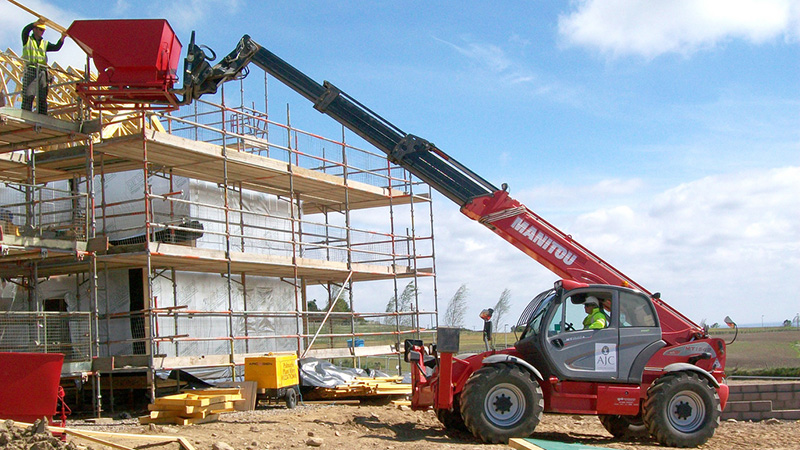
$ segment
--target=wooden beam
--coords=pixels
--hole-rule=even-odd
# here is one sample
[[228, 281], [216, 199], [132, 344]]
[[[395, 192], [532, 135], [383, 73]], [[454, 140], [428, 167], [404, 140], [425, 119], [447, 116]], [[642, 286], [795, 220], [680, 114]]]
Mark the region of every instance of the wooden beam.
[[66, 32], [66, 28], [62, 26], [40, 14], [20, 3], [14, 0], [7, 0], [11, 3], [17, 6], [27, 12], [35, 16], [42, 21], [55, 30], [62, 34]]
[[65, 433], [69, 435], [103, 445], [121, 450], [134, 450], [134, 448], [115, 443], [107, 440], [92, 436], [73, 430], [66, 430]]

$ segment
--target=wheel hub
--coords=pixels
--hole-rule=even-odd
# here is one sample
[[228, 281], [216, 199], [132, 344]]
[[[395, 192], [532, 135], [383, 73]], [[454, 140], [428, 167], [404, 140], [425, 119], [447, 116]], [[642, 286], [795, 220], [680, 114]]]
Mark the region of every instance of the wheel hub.
[[668, 417], [671, 424], [676, 430], [685, 433], [691, 433], [701, 428], [706, 418], [706, 409], [705, 404], [699, 394], [691, 390], [687, 390], [678, 393], [673, 397], [669, 403], [667, 411], [669, 412]]
[[509, 412], [512, 408], [513, 404], [510, 398], [504, 394], [499, 394], [495, 399], [494, 405], [495, 407], [495, 411], [501, 414], [505, 414]]
[[680, 402], [675, 409], [675, 414], [680, 420], [685, 420], [691, 416], [692, 412], [692, 406], [685, 402]]
[[487, 419], [498, 427], [510, 427], [515, 425], [522, 419], [526, 409], [526, 400], [524, 394], [518, 387], [513, 384], [507, 383], [502, 383], [491, 388], [487, 394], [484, 404], [484, 413]]

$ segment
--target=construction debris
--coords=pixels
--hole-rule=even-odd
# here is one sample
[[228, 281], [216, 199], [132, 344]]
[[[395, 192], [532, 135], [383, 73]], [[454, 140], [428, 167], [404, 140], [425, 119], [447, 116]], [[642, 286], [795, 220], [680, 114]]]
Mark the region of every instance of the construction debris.
[[149, 415], [139, 417], [140, 424], [166, 424], [187, 425], [212, 422], [217, 421], [221, 413], [235, 411], [235, 402], [245, 401], [237, 387], [228, 389], [216, 389], [198, 390], [157, 398], [153, 404], [148, 405]]
[[40, 450], [58, 450], [62, 449], [71, 450], [77, 450], [78, 447], [72, 443], [64, 443], [52, 435], [45, 420], [40, 419], [26, 428], [22, 428], [12, 420], [6, 420], [0, 424], [0, 448], [8, 450], [27, 450], [31, 449]]
[[146, 447], [177, 442], [182, 450], [196, 450], [186, 438], [177, 436], [159, 436], [105, 432], [86, 430], [79, 430], [48, 425], [46, 420], [41, 419], [31, 424], [6, 420], [0, 424], [0, 447], [4, 450], [78, 450], [83, 448], [72, 442], [66, 443], [51, 435], [51, 432], [64, 434], [68, 436], [96, 443], [120, 450], [133, 450], [133, 448], [116, 443], [110, 440], [117, 439], [147, 441]]
[[345, 384], [338, 385], [334, 388], [316, 388], [305, 397], [309, 399], [329, 399], [383, 397], [397, 397], [406, 396], [411, 394], [411, 385], [407, 383], [402, 383], [402, 377], [390, 377], [370, 378], [356, 377], [355, 379]]

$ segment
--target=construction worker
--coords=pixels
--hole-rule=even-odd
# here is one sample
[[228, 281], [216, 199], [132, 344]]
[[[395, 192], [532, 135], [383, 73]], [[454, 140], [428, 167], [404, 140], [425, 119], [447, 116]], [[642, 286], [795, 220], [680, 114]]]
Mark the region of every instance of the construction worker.
[[22, 33], [22, 42], [23, 46], [22, 57], [25, 62], [22, 91], [22, 109], [32, 111], [34, 97], [37, 97], [37, 113], [47, 115], [47, 97], [49, 90], [50, 77], [47, 70], [47, 52], [60, 50], [63, 44], [65, 35], [63, 34], [56, 44], [50, 43], [42, 37], [46, 29], [45, 23], [41, 20], [24, 26]]
[[599, 300], [594, 296], [588, 296], [584, 302], [584, 310], [587, 315], [583, 322], [583, 329], [602, 329], [608, 327], [609, 323], [608, 318], [605, 313], [601, 309]]

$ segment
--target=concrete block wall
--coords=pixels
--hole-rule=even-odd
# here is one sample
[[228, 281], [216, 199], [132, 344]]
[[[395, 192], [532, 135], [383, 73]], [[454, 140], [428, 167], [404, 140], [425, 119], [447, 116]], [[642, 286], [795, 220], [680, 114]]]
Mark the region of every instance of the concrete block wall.
[[730, 397], [725, 409], [722, 413], [721, 419], [751, 420], [756, 421], [772, 418], [787, 420], [800, 420], [800, 382], [795, 383], [754, 384], [742, 385], [730, 385]]

